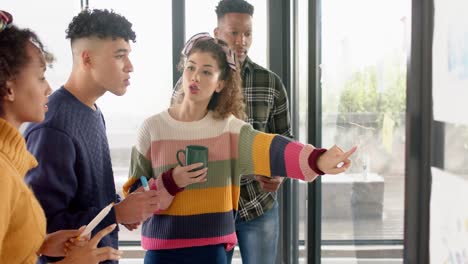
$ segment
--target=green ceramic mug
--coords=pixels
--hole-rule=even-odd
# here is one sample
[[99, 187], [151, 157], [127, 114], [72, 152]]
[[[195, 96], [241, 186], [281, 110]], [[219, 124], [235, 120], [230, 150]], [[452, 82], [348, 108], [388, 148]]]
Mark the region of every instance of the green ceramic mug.
[[[208, 148], [204, 146], [196, 145], [188, 145], [185, 149], [181, 149], [177, 151], [176, 156], [177, 160], [180, 165], [181, 166], [185, 166], [196, 163], [200, 162], [203, 163], [203, 166], [197, 168], [191, 171], [195, 171], [204, 168], [206, 168], [208, 163]], [[185, 163], [180, 160], [179, 155], [180, 153], [184, 154], [185, 158]]]

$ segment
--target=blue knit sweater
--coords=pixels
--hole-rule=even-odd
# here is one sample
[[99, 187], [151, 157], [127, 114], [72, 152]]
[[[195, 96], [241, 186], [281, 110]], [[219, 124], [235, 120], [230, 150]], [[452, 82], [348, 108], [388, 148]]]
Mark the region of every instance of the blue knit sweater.
[[[116, 202], [120, 199], [116, 193], [108, 143], [105, 130], [105, 124], [103, 116], [99, 108], [95, 111], [82, 103], [68, 91], [62, 87], [49, 97], [48, 110], [45, 121], [39, 124], [30, 124], [25, 132], [28, 150], [38, 159], [39, 166], [29, 172], [26, 177], [26, 181], [32, 188], [46, 215], [48, 233], [63, 229], [76, 229], [89, 223], [99, 212], [103, 208], [111, 202]], [[109, 235], [103, 238], [98, 247], [107, 246], [118, 247], [117, 229]], [[94, 230], [93, 235], [105, 227], [116, 222], [115, 212], [111, 211], [104, 221]], [[40, 259], [39, 263], [46, 263], [45, 257]]]

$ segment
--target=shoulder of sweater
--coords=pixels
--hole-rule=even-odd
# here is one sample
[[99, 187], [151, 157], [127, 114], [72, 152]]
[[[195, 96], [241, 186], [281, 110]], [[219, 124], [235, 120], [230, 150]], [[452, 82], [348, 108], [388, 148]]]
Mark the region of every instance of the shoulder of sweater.
[[61, 135], [64, 137], [73, 138], [69, 130], [65, 129], [64, 127], [60, 127], [56, 126], [52, 123], [48, 123], [44, 122], [42, 123], [33, 123], [28, 126], [25, 131], [24, 134], [25, 139], [28, 141], [28, 139], [32, 133], [52, 133], [55, 135]]
[[[10, 160], [6, 159], [0, 154], [0, 169], [2, 172], [2, 177], [0, 177], [0, 185], [3, 191], [1, 192], [0, 196], [8, 195], [17, 197], [21, 193], [22, 189], [18, 187], [23, 183], [22, 175], [20, 175], [13, 165]], [[9, 195], [7, 190], [12, 190]], [[0, 199], [3, 201], [5, 200], [1, 197]]]
[[[26, 130], [25, 134], [29, 132], [30, 130], [34, 130], [45, 127], [53, 128], [57, 128], [62, 127], [63, 130], [66, 130], [66, 126], [61, 122], [57, 122], [57, 119], [61, 119], [61, 116], [65, 115], [65, 114], [70, 106], [67, 106], [67, 100], [62, 100], [56, 97], [60, 97], [67, 98], [59, 94], [59, 95], [49, 100], [48, 105], [48, 110], [46, 113], [45, 118], [42, 122], [38, 123], [31, 123]], [[58, 94], [56, 91], [51, 97], [56, 94]]]
[[149, 130], [152, 128], [153, 128], [159, 124], [164, 121], [163, 114], [164, 113], [157, 113], [145, 119], [141, 125], [140, 126], [140, 131], [143, 130]]
[[[78, 124], [74, 123], [78, 120], [81, 120], [75, 115], [79, 114], [72, 108], [76, 105], [73, 99], [69, 96], [64, 91], [58, 90], [52, 94], [48, 104], [48, 110], [46, 113], [45, 120], [40, 123], [30, 123], [24, 133], [26, 138], [34, 131], [42, 129], [50, 129], [54, 131], [62, 133], [69, 137], [74, 137], [75, 134], [79, 132], [77, 128]], [[88, 127], [89, 122], [81, 122]], [[95, 120], [91, 118], [90, 120]], [[102, 114], [99, 115], [102, 117]]]
[[223, 120], [223, 121], [227, 123], [227, 126], [230, 131], [231, 132], [235, 133], [239, 133], [242, 127], [247, 126], [251, 126], [250, 124], [240, 119], [239, 119], [232, 115], [229, 116], [229, 117]]
[[159, 112], [161, 113], [154, 114], [150, 116], [144, 120], [144, 123], [148, 123], [157, 122], [161, 120], [163, 120], [163, 112]]

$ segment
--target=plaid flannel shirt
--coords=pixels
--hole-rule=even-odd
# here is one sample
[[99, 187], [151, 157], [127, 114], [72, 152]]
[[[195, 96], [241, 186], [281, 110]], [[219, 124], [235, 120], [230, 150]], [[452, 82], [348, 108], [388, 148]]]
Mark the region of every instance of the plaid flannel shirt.
[[[246, 107], [247, 120], [256, 130], [283, 135], [287, 137], [292, 137], [291, 131], [288, 100], [285, 88], [280, 78], [274, 73], [266, 69], [251, 61], [247, 56], [241, 69], [241, 75], [243, 83], [243, 89]], [[241, 183], [239, 205], [239, 217], [244, 221], [248, 221], [260, 216], [273, 207], [277, 194], [263, 191], [259, 183], [251, 176], [242, 176]]]
[[[269, 133], [279, 134], [288, 137], [292, 137], [291, 131], [288, 100], [285, 88], [280, 78], [274, 73], [266, 69], [251, 61], [249, 57], [246, 57], [240, 72], [242, 79], [244, 96], [246, 107], [247, 121], [257, 130]], [[252, 175], [245, 175], [241, 178], [240, 191], [239, 208], [238, 215], [242, 221], [248, 221], [260, 216], [273, 207], [277, 194], [263, 191], [260, 185]], [[181, 78], [174, 87], [173, 99], [180, 88]]]

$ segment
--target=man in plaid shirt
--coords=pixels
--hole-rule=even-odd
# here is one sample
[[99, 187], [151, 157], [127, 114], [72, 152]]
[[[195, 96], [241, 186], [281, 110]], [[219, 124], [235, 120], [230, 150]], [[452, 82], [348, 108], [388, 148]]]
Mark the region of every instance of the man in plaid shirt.
[[[252, 41], [252, 18], [254, 9], [252, 5], [243, 0], [221, 0], [216, 8], [218, 27], [214, 30], [215, 37], [225, 41], [235, 52], [242, 66], [240, 72], [243, 82], [243, 88], [246, 107], [247, 120], [255, 129], [266, 132], [280, 134], [291, 138], [290, 116], [286, 91], [280, 78], [275, 74], [251, 61], [247, 54]], [[276, 200], [276, 192], [284, 178], [278, 176], [271, 179], [260, 176], [243, 176], [241, 180], [239, 210], [236, 222], [238, 241], [243, 263], [268, 264], [275, 263], [276, 259], [279, 225], [278, 204]], [[228, 263], [232, 258], [232, 250], [228, 255]]]
[[[280, 134], [292, 138], [290, 124], [288, 100], [285, 88], [280, 78], [274, 73], [256, 64], [247, 56], [248, 50], [252, 42], [252, 26], [253, 6], [244, 0], [223, 0], [218, 3], [216, 10], [218, 25], [214, 32], [215, 37], [226, 42], [236, 54], [241, 66], [241, 75], [246, 106], [247, 121], [256, 129], [264, 132]], [[276, 199], [276, 192], [279, 188], [284, 178], [278, 176], [270, 178], [252, 175], [241, 177], [239, 209], [236, 221], [236, 230], [243, 264], [271, 264], [276, 262], [279, 225], [278, 203]], [[175, 88], [173, 98], [177, 95], [180, 79]], [[233, 249], [228, 255], [228, 263], [231, 263]]]

